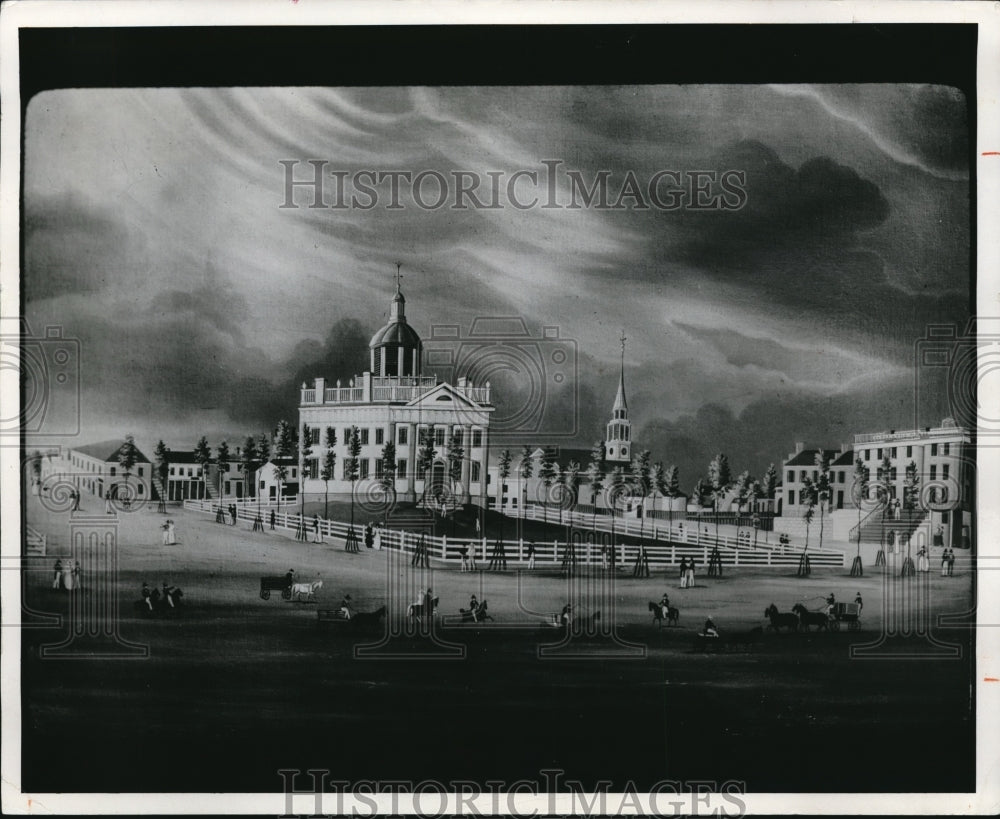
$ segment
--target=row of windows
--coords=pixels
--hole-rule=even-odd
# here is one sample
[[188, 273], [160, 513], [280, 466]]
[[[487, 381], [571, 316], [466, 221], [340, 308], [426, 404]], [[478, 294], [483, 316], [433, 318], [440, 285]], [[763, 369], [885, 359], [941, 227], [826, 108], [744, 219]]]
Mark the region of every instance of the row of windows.
[[[373, 437], [371, 428], [365, 427], [359, 427], [359, 441], [362, 446], [369, 445], [374, 438], [374, 445], [384, 445], [385, 429], [381, 427], [375, 427]], [[447, 426], [434, 426], [434, 445], [440, 447], [446, 446]], [[479, 448], [483, 447], [483, 430], [473, 428], [471, 436], [471, 448]], [[405, 445], [409, 444], [408, 427], [400, 425], [397, 429], [397, 445]], [[352, 433], [352, 427], [344, 427], [341, 431], [341, 436], [338, 443], [345, 446], [349, 441]], [[316, 445], [320, 444], [320, 431], [318, 427], [310, 428], [310, 439], [312, 444]], [[460, 447], [465, 445], [465, 431], [460, 428], [456, 430]]]
[[[898, 457], [899, 446], [889, 448], [876, 448], [876, 460], [881, 460], [885, 457], [894, 458]], [[950, 455], [950, 450], [951, 446], [950, 442], [940, 443], [940, 454], [947, 456]], [[939, 443], [932, 443], [930, 446], [930, 456], [936, 456], [939, 454]], [[909, 445], [905, 447], [905, 457], [910, 458], [913, 456], [913, 446]], [[871, 460], [872, 449], [866, 449], [864, 452], [864, 460]]]
[[[846, 483], [846, 472], [839, 470], [831, 470], [831, 483]], [[795, 482], [795, 470], [787, 470], [786, 477], [786, 483], [790, 484]], [[808, 470], [800, 470], [799, 475], [799, 482], [805, 482], [809, 474]], [[813, 481], [818, 480], [819, 474], [818, 470], [812, 470], [811, 477]]]
[[622, 440], [626, 441], [630, 440], [630, 424], [614, 423], [610, 423], [607, 428], [608, 440]]
[[[70, 460], [72, 465], [83, 469], [90, 472], [103, 474], [103, 464], [97, 464], [91, 461], [85, 461], [81, 458], [77, 456], [71, 456]], [[140, 477], [144, 476], [144, 465], [137, 465], [135, 474]], [[111, 466], [109, 472], [110, 476], [117, 476], [117, 467]]]
[[[316, 481], [320, 476], [320, 469], [319, 460], [311, 459], [305, 463], [305, 477]], [[367, 479], [371, 473], [371, 459], [365, 458], [358, 458], [359, 470], [359, 479]], [[408, 477], [408, 459], [398, 459], [396, 463], [396, 478], [400, 479]], [[477, 461], [471, 461], [470, 478], [473, 483], [481, 480], [481, 463]], [[374, 459], [374, 476], [379, 479], [384, 475], [383, 459]], [[346, 462], [341, 462], [341, 480], [348, 480]]]

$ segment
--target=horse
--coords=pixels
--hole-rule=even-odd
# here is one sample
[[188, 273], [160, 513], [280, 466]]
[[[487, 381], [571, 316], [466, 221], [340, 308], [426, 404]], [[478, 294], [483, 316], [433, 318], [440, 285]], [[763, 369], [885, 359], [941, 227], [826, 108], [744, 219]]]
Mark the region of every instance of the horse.
[[173, 605], [167, 600], [166, 596], [162, 594], [158, 588], [153, 588], [149, 597], [152, 607], [152, 609], [145, 599], [135, 601], [133, 605], [134, 611], [140, 615], [149, 616], [158, 613], [164, 613], [168, 614], [175, 613], [180, 606], [180, 601], [183, 596], [183, 591], [179, 588], [173, 588], [170, 595], [173, 601]]
[[793, 607], [793, 611], [799, 616], [800, 625], [808, 632], [811, 625], [816, 625], [821, 630], [829, 630], [829, 616], [825, 611], [819, 612], [810, 612], [802, 603], [798, 603]]
[[799, 619], [797, 615], [793, 613], [780, 613], [773, 602], [764, 612], [764, 616], [770, 619], [770, 628], [777, 632], [782, 628], [786, 628], [792, 631], [797, 631], [799, 626]]
[[316, 591], [323, 586], [323, 580], [319, 580], [309, 583], [293, 583], [291, 589], [291, 597], [301, 602], [303, 597], [314, 599]]
[[463, 623], [468, 622], [482, 622], [488, 620], [493, 621], [493, 619], [487, 612], [487, 601], [484, 599], [474, 611], [472, 608], [468, 609], [460, 608]]
[[[409, 605], [407, 609], [407, 617], [420, 617], [424, 615], [424, 604], [422, 603], [414, 603]], [[435, 596], [432, 601], [431, 614], [433, 614], [437, 607], [439, 599], [439, 597]]]
[[665, 618], [668, 626], [677, 626], [679, 623], [679, 609], [672, 606], [668, 606], [667, 611], [667, 617], [663, 618], [662, 606], [658, 603], [651, 601], [648, 604], [648, 610], [653, 613], [653, 620], [661, 629]]
[[385, 605], [371, 612], [363, 612], [355, 613], [350, 619], [349, 624], [355, 628], [362, 628], [366, 627], [377, 626], [385, 615], [387, 610]]

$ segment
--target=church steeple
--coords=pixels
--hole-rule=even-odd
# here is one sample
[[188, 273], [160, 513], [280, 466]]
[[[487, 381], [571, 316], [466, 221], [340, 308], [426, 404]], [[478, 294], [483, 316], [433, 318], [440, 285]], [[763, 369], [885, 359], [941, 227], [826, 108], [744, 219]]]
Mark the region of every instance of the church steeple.
[[621, 363], [619, 384], [612, 411], [612, 417], [607, 425], [606, 442], [606, 460], [610, 462], [627, 463], [631, 460], [630, 452], [631, 446], [631, 425], [629, 420], [624, 381], [624, 360], [626, 337], [623, 330], [620, 337], [621, 349]]

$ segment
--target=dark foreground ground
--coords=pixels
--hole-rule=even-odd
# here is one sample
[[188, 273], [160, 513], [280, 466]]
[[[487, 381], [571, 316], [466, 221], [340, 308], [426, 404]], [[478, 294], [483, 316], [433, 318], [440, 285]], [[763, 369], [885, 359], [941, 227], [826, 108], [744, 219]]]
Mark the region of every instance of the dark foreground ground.
[[[268, 537], [251, 547], [246, 535], [191, 518], [180, 522], [185, 541], [171, 556], [138, 543], [123, 550], [120, 590], [126, 605], [119, 628], [124, 637], [151, 647], [147, 660], [41, 660], [38, 646], [59, 641], [64, 629], [33, 629], [22, 631], [23, 786], [27, 792], [281, 791], [280, 769], [326, 769], [341, 780], [542, 780], [541, 769], [557, 768], [589, 789], [602, 779], [621, 791], [628, 780], [642, 791], [663, 780], [738, 780], [750, 791], [972, 791], [975, 771], [970, 632], [960, 629], [937, 630], [937, 637], [961, 645], [962, 659], [850, 659], [849, 645], [875, 639], [880, 633], [881, 580], [873, 573], [856, 582], [841, 571], [805, 580], [763, 573], [700, 579], [698, 589], [668, 591], [683, 611], [681, 628], [656, 630], [648, 622], [644, 604], [674, 581], [621, 579], [621, 638], [647, 646], [642, 660], [601, 656], [608, 644], [584, 643], [587, 659], [538, 658], [538, 644], [556, 640], [556, 632], [509, 627], [532, 622], [509, 601], [515, 574], [463, 575], [454, 570], [434, 573], [445, 613], [454, 614], [481, 581], [502, 626], [497, 632], [460, 626], [441, 632], [444, 638], [465, 647], [464, 659], [354, 659], [353, 647], [379, 635], [350, 635], [339, 625], [317, 628], [314, 604], [258, 599], [257, 576], [320, 560], [328, 570], [318, 606], [332, 605], [350, 588], [363, 611], [376, 607], [384, 590], [383, 553], [346, 556], [337, 546], [316, 547]], [[715, 654], [692, 653], [693, 635], [709, 612], [730, 635], [764, 624], [760, 612], [773, 598], [786, 610], [792, 594], [804, 600], [834, 588], [841, 599], [865, 592], [865, 631], [807, 635], [762, 633], [760, 641]], [[130, 609], [142, 579], [157, 583], [163, 570], [186, 591], [183, 617], [147, 620]], [[936, 607], [958, 612], [968, 600], [969, 579], [931, 577]], [[27, 597], [38, 610], [65, 611], [66, 595], [47, 588], [45, 573], [27, 581]], [[555, 608], [562, 580], [554, 570], [531, 579], [539, 608]], [[231, 549], [247, 549], [238, 561]]]

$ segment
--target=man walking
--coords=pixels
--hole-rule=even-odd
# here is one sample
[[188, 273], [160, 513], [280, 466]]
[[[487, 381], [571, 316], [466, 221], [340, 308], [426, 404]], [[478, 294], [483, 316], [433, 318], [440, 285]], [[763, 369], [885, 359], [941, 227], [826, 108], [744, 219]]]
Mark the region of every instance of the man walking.
[[275, 529], [275, 511], [272, 509], [269, 516], [270, 529], [273, 530]]

